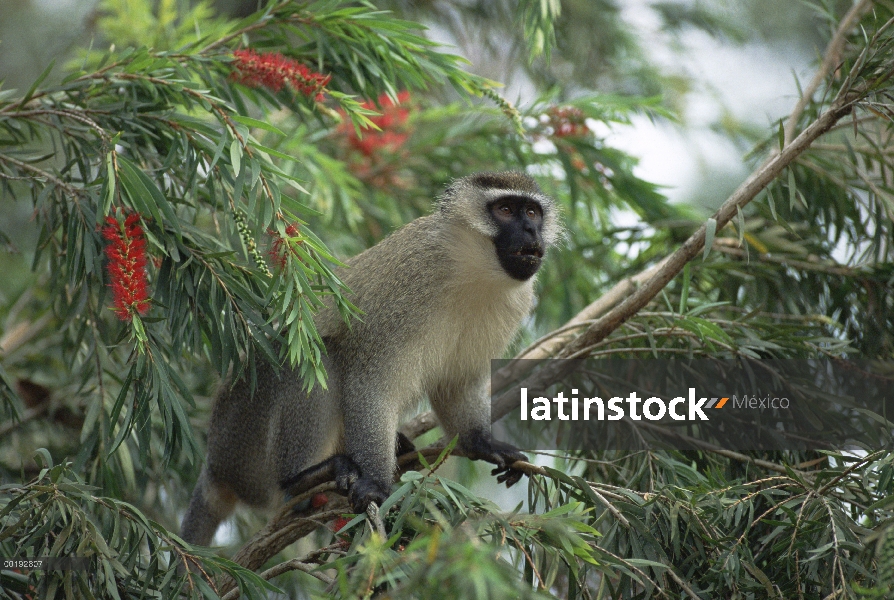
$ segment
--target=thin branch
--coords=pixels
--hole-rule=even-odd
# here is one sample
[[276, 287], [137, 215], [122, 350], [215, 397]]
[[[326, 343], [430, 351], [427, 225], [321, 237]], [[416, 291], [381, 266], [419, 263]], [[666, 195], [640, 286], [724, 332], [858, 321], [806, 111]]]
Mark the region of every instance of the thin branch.
[[604, 504], [607, 509], [617, 520], [623, 524], [625, 528], [630, 528], [630, 524], [626, 517], [615, 508], [612, 503], [607, 500], [594, 486], [590, 486], [590, 491]]
[[667, 572], [668, 572], [670, 576], [693, 600], [701, 600], [700, 596], [685, 582], [680, 578], [674, 570], [673, 567], [669, 567]]
[[[44, 115], [53, 115], [72, 119], [86, 125], [97, 133], [104, 143], [108, 143], [110, 139], [108, 134], [98, 123], [86, 116], [87, 111], [82, 109], [76, 110], [70, 110], [44, 108], [12, 113], [5, 115], [11, 118], [25, 118]], [[106, 114], [104, 112], [99, 114]]]
[[838, 265], [832, 265], [819, 262], [799, 260], [783, 256], [777, 256], [770, 253], [749, 253], [744, 250], [715, 242], [711, 249], [738, 258], [748, 258], [789, 267], [801, 270], [818, 272], [847, 277], [853, 277], [867, 274], [862, 269]]
[[854, 471], [862, 466], [874, 461], [886, 454], [889, 450], [880, 450], [862, 458], [861, 460], [857, 461], [838, 475], [817, 491], [817, 495], [824, 495], [832, 488]]
[[[351, 513], [351, 509], [346, 499], [338, 498], [326, 503], [324, 511], [313, 514], [299, 514], [292, 508], [298, 499], [282, 506], [263, 529], [255, 534], [233, 557], [233, 561], [253, 571], [257, 570], [270, 558], [297, 540], [311, 533], [334, 518]], [[225, 575], [219, 586], [221, 595], [224, 595], [235, 587], [233, 579]], [[334, 491], [334, 484], [326, 484], [311, 491], [315, 493], [321, 490]]]
[[841, 21], [835, 33], [830, 41], [824, 54], [822, 63], [803, 92], [801, 97], [788, 118], [784, 128], [784, 145], [788, 145], [794, 136], [798, 121], [819, 87], [833, 69], [840, 63], [844, 45], [847, 35], [872, 6], [874, 0], [861, 0], [855, 4], [851, 8]]
[[[334, 579], [317, 570], [318, 565], [310, 564], [301, 559], [293, 559], [274, 566], [261, 573], [260, 577], [265, 580], [269, 580], [280, 575], [290, 571], [299, 570], [309, 574], [315, 577], [328, 585], [334, 583]], [[237, 589], [232, 589], [223, 596], [220, 600], [235, 600], [241, 595], [241, 590]]]
[[34, 174], [36, 178], [42, 178], [69, 192], [73, 196], [84, 196], [88, 193], [80, 188], [75, 187], [45, 171], [28, 163], [15, 159], [7, 155], [0, 154], [0, 161], [6, 162], [14, 165], [20, 169], [27, 171]]
[[34, 419], [45, 414], [49, 409], [51, 403], [48, 399], [37, 406], [25, 410], [20, 419], [5, 423], [0, 429], [0, 439], [1, 439], [14, 430], [20, 427]]
[[288, 6], [292, 0], [286, 0], [269, 9], [268, 14], [258, 20], [258, 21], [247, 26], [236, 30], [210, 43], [200, 50], [198, 54], [202, 55], [220, 46], [225, 45], [234, 39], [258, 29], [261, 29], [268, 25], [269, 15]]
[[542, 343], [536, 342], [518, 354], [518, 358], [533, 359], [549, 358], [556, 355], [569, 341], [575, 337], [574, 331], [585, 324], [592, 324], [630, 295], [664, 268], [671, 257], [667, 257], [658, 263], [635, 275], [619, 282], [608, 291], [582, 310], [558, 331], [565, 331], [567, 335], [551, 336], [549, 340]]

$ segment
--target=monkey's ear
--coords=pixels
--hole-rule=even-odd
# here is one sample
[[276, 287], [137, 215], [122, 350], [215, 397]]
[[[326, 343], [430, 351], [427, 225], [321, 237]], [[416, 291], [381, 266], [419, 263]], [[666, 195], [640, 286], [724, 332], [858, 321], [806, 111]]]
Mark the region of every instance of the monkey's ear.
[[458, 180], [455, 180], [447, 186], [442, 194], [435, 199], [435, 206], [440, 212], [444, 213], [448, 212], [451, 205], [455, 202], [459, 184]]

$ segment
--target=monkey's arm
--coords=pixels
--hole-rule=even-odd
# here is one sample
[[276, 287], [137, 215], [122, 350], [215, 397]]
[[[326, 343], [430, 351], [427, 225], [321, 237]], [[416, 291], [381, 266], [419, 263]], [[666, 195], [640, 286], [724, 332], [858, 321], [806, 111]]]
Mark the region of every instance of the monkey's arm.
[[344, 379], [354, 384], [346, 387], [341, 397], [344, 420], [344, 452], [359, 467], [360, 476], [350, 488], [348, 497], [355, 512], [364, 512], [371, 502], [381, 505], [390, 494], [396, 467], [396, 443], [400, 404], [394, 399], [398, 397], [386, 383], [372, 379], [368, 373], [357, 375], [350, 373]]
[[484, 460], [498, 466], [491, 473], [496, 476], [499, 483], [506, 483], [508, 488], [519, 481], [524, 473], [511, 467], [517, 461], [527, 461], [527, 456], [513, 445], [493, 439], [491, 431], [490, 408], [489, 397], [486, 392], [486, 381], [482, 380], [474, 385], [459, 387], [443, 385], [429, 395], [433, 408], [439, 420], [449, 434], [459, 436], [458, 445], [466, 457], [475, 460]]

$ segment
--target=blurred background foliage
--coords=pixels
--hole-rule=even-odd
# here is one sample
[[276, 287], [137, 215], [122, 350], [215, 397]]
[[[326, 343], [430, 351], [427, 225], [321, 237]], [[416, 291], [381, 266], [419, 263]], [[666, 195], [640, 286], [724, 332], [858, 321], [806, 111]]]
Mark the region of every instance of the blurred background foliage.
[[[741, 115], [724, 103], [743, 89], [709, 89], [687, 57], [693, 37], [733, 49], [765, 48], [771, 60], [820, 57], [851, 2], [697, 1], [633, 3], [661, 38], [641, 36], [626, 4], [610, 0], [403, 0], [260, 4], [254, 1], [102, 0], [91, 2], [33, 1], [0, 3], [0, 265], [0, 375], [5, 383], [0, 430], [0, 554], [102, 556], [102, 571], [39, 576], [3, 571], [5, 597], [136, 597], [148, 589], [167, 597], [189, 583], [169, 568], [181, 555], [172, 537], [199, 469], [212, 399], [222, 377], [257, 360], [292, 359], [310, 381], [322, 377], [311, 316], [318, 294], [344, 299], [329, 258], [351, 256], [427, 210], [449, 180], [478, 170], [527, 169], [562, 206], [568, 234], [540, 274], [540, 302], [513, 349], [554, 330], [618, 282], [669, 255], [740, 180], [774, 148], [788, 112]], [[385, 588], [391, 597], [520, 597], [887, 597], [894, 569], [891, 453], [761, 456], [761, 463], [713, 453], [564, 457], [552, 477], [531, 481], [526, 514], [509, 513], [450, 478], [407, 474], [395, 493], [386, 544], [356, 522], [338, 535], [323, 528], [286, 557], [325, 547], [313, 560], [328, 567], [329, 584], [304, 573], [275, 581], [285, 590], [360, 597]], [[592, 350], [592, 355], [847, 356], [890, 360], [894, 351], [890, 110], [883, 98], [820, 140], [715, 238], [706, 260], [697, 260], [645, 310]], [[645, 122], [685, 131], [699, 123], [747, 157], [696, 176], [689, 197], [671, 202], [618, 140]], [[122, 324], [111, 310], [99, 227], [115, 205], [142, 213], [149, 248], [152, 309]], [[324, 98], [237, 84], [232, 50], [245, 47], [282, 54], [330, 77]], [[856, 26], [849, 33], [837, 69], [795, 122], [803, 129], [834, 94], [866, 40]], [[210, 551], [198, 549], [207, 570], [234, 575], [249, 595], [269, 593], [259, 578]], [[227, 556], [264, 523], [258, 514], [240, 512], [225, 538]], [[878, 0], [860, 22], [870, 34], [892, 15], [892, 4]], [[272, 322], [288, 323], [288, 355], [277, 357]], [[282, 271], [268, 255], [279, 239], [293, 248]], [[467, 484], [475, 480], [469, 461], [451, 460], [453, 477]], [[781, 95], [794, 104], [805, 82], [794, 77]], [[705, 95], [717, 100], [707, 121], [698, 111]], [[195, 578], [192, 593], [214, 598], [214, 590]], [[884, 44], [875, 60], [890, 67], [894, 54]]]

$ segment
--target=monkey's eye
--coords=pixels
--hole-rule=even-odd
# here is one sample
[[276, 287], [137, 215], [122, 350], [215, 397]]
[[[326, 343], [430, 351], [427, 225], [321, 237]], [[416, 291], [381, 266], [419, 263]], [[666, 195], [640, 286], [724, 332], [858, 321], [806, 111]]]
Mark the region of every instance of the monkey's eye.
[[527, 217], [531, 219], [535, 219], [541, 216], [541, 211], [539, 207], [535, 205], [528, 205], [525, 209], [525, 213]]
[[508, 216], [512, 214], [512, 209], [510, 205], [508, 204], [502, 204], [498, 205], [497, 210], [501, 215]]

